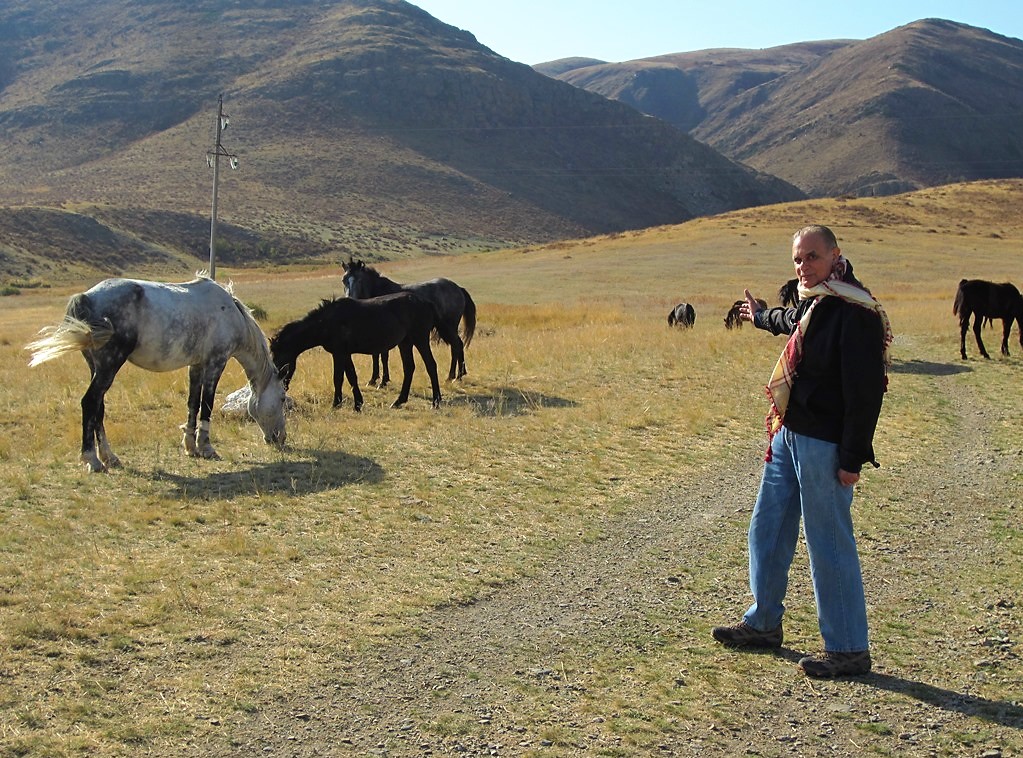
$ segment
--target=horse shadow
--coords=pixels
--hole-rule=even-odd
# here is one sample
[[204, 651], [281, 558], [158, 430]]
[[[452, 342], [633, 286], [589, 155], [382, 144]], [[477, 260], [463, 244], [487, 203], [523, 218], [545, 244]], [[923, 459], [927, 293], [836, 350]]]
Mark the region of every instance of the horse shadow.
[[183, 475], [159, 469], [150, 474], [153, 482], [170, 484], [169, 496], [184, 499], [224, 498], [261, 493], [278, 493], [299, 496], [359, 483], [379, 483], [385, 478], [385, 471], [378, 463], [365, 457], [355, 456], [339, 451], [311, 450], [290, 450], [291, 455], [303, 456], [304, 460], [278, 461], [255, 465], [247, 468], [193, 475]]
[[[968, 694], [897, 676], [876, 672], [850, 678], [868, 686], [913, 698], [930, 706], [1012, 728], [1023, 728], [1023, 707], [1013, 702], [993, 700], [979, 696]], [[795, 663], [804, 655], [789, 648], [769, 651]]]
[[948, 376], [973, 371], [970, 367], [959, 364], [940, 363], [915, 359], [905, 361], [895, 359], [890, 369], [892, 373], [898, 373], [936, 376]]
[[462, 394], [446, 398], [445, 403], [452, 406], [465, 406], [481, 417], [511, 417], [523, 415], [547, 408], [562, 408], [575, 407], [579, 404], [572, 400], [516, 388], [500, 387], [487, 394]]

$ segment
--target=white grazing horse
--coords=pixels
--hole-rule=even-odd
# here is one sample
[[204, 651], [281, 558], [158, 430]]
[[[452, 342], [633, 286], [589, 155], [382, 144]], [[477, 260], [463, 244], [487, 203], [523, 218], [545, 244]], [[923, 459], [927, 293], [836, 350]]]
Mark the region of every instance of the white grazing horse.
[[271, 358], [267, 340], [248, 308], [234, 297], [232, 292], [201, 274], [193, 281], [178, 284], [111, 278], [70, 299], [62, 323], [42, 330], [43, 336], [26, 347], [33, 352], [29, 365], [34, 366], [70, 352], [81, 351], [91, 371], [91, 382], [81, 402], [83, 434], [81, 460], [90, 472], [100, 472], [121, 463], [110, 447], [104, 428], [105, 395], [126, 360], [146, 370], [162, 372], [189, 366], [188, 418], [184, 426], [183, 446], [189, 455], [206, 458], [218, 457], [209, 440], [210, 419], [217, 385], [229, 359], [233, 357], [242, 365], [251, 389], [248, 412], [261, 428], [266, 442], [283, 447], [286, 437], [284, 411], [285, 390]]

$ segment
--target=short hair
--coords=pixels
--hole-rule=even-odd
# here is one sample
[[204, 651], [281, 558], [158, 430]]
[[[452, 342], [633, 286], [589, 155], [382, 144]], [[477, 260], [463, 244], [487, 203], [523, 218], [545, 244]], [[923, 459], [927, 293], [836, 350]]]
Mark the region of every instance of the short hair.
[[793, 234], [793, 242], [802, 237], [813, 234], [817, 234], [821, 235], [829, 250], [839, 247], [837, 239], [834, 233], [831, 229], [823, 225], [816, 224], [804, 226]]

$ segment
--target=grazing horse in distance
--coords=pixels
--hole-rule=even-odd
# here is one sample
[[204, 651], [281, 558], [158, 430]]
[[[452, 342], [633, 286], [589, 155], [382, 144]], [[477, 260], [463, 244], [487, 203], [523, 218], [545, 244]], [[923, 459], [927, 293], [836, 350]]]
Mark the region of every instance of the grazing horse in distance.
[[[741, 328], [743, 324], [739, 312], [741, 305], [745, 303], [745, 298], [734, 302], [724, 318], [725, 327], [730, 330], [734, 328]], [[765, 300], [758, 298], [755, 300], [761, 308], [768, 308], [767, 304]]]
[[793, 307], [797, 306], [799, 300], [798, 289], [798, 278], [794, 278], [789, 280], [780, 287], [778, 291], [778, 299], [781, 306], [786, 307]]
[[[400, 284], [380, 274], [377, 270], [361, 261], [350, 259], [347, 263], [342, 262], [344, 273], [342, 280], [349, 298], [362, 299], [405, 291], [410, 291], [433, 304], [438, 316], [437, 332], [451, 347], [451, 359], [448, 380], [461, 379], [466, 373], [464, 350], [472, 340], [476, 324], [476, 305], [466, 290], [447, 278], [438, 278], [411, 284]], [[387, 383], [387, 355], [384, 351], [380, 356], [383, 372], [382, 386]], [[453, 336], [453, 341], [443, 336], [440, 330], [441, 323], [445, 326], [448, 334]], [[374, 355], [374, 372], [371, 384], [376, 381], [378, 356]], [[463, 335], [458, 336], [459, 323], [463, 324]]]
[[990, 358], [981, 339], [981, 329], [984, 320], [1003, 319], [1003, 336], [1001, 346], [1001, 354], [1009, 356], [1008, 342], [1013, 321], [1018, 323], [1020, 330], [1020, 343], [1023, 348], [1023, 297], [1012, 283], [1002, 283], [998, 284], [983, 280], [971, 280], [963, 279], [959, 283], [953, 306], [953, 314], [958, 315], [960, 320], [961, 352], [962, 359], [967, 359], [965, 343], [971, 314], [974, 318], [973, 330], [978, 348], [984, 358]]
[[282, 447], [286, 440], [284, 411], [285, 391], [274, 366], [264, 334], [247, 307], [217, 283], [202, 275], [188, 283], [174, 284], [116, 278], [106, 280], [70, 299], [62, 323], [43, 330], [46, 335], [26, 346], [33, 352], [29, 365], [34, 366], [70, 352], [81, 351], [90, 369], [91, 381], [81, 401], [83, 434], [81, 460], [90, 472], [102, 472], [121, 463], [110, 447], [104, 428], [106, 394], [125, 361], [147, 370], [162, 372], [189, 366], [188, 412], [182, 445], [190, 456], [217, 459], [209, 437], [210, 421], [217, 385], [229, 359], [234, 358], [243, 366], [251, 391], [246, 409], [262, 430], [265, 442]]
[[449, 342], [455, 338], [447, 324], [439, 319], [432, 303], [409, 291], [361, 300], [346, 298], [324, 300], [305, 316], [283, 326], [270, 340], [270, 349], [286, 387], [294, 375], [299, 354], [315, 347], [322, 347], [333, 356], [334, 407], [341, 405], [344, 377], [348, 378], [352, 389], [355, 411], [362, 410], [363, 400], [351, 354], [379, 354], [397, 347], [401, 355], [404, 377], [399, 396], [391, 406], [396, 408], [408, 401], [414, 371], [413, 346], [419, 352], [431, 381], [433, 407], [439, 407], [441, 399], [436, 364], [430, 345], [431, 332], [436, 328], [444, 341]]
[[685, 303], [678, 303], [669, 313], [667, 321], [669, 326], [676, 326], [685, 328], [689, 328], [694, 325], [696, 318], [696, 313], [694, 308], [691, 304]]

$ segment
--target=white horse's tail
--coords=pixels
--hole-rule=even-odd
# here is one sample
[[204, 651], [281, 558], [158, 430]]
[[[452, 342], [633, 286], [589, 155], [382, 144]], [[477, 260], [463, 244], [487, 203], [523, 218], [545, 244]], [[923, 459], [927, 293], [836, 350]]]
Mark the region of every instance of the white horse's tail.
[[102, 324], [91, 324], [79, 317], [87, 315], [89, 305], [82, 294], [72, 298], [62, 322], [56, 326], [46, 327], [40, 331], [41, 337], [27, 345], [25, 349], [33, 352], [28, 366], [33, 367], [61, 356], [67, 353], [100, 349], [108, 342], [115, 332], [109, 322]]

